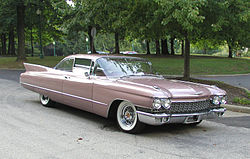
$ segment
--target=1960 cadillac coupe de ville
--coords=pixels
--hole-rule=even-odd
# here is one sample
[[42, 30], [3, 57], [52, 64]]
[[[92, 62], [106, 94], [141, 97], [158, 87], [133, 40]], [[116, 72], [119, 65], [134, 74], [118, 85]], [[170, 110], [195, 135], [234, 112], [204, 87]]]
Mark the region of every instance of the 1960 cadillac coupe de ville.
[[40, 94], [40, 100], [42, 105], [46, 106], [50, 106], [55, 102], [61, 103], [100, 115], [104, 117], [111, 117], [116, 118], [118, 125], [124, 132], [135, 133], [139, 131], [143, 128], [144, 124], [157, 125], [172, 123], [181, 123], [193, 125], [199, 124], [204, 119], [215, 118], [223, 115], [226, 109], [219, 106], [226, 103], [226, 92], [214, 86], [176, 80], [171, 80], [165, 79], [161, 76], [152, 74], [152, 70], [151, 63], [144, 59], [135, 57], [114, 56], [100, 55], [79, 55], [67, 56], [53, 68], [32, 64], [24, 63], [27, 72], [21, 74], [20, 79], [21, 86]]

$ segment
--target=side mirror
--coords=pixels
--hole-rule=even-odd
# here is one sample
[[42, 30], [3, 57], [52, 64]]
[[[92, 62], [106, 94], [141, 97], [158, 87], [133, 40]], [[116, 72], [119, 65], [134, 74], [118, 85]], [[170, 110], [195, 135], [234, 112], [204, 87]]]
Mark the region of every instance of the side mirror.
[[106, 76], [104, 72], [104, 69], [100, 68], [97, 68], [95, 73], [97, 77], [98, 76]]
[[90, 76], [88, 72], [85, 72], [84, 75], [88, 78], [90, 78]]

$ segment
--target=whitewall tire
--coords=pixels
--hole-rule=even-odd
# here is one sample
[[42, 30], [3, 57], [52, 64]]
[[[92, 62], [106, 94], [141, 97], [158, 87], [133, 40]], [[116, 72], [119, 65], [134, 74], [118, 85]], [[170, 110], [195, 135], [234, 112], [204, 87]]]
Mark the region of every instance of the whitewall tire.
[[123, 131], [130, 133], [137, 133], [141, 131], [143, 129], [144, 125], [144, 124], [139, 121], [135, 106], [131, 103], [126, 101], [124, 101], [120, 103], [117, 110], [117, 121], [119, 128]]

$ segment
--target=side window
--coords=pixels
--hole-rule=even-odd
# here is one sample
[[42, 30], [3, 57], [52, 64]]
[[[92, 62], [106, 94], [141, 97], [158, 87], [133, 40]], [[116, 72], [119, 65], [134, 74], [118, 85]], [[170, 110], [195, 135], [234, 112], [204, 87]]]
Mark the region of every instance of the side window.
[[72, 72], [73, 65], [74, 61], [74, 59], [66, 59], [62, 61], [54, 68], [56, 69], [64, 71], [67, 71]]
[[76, 58], [75, 60], [75, 64], [74, 67], [80, 67], [88, 69], [90, 68], [91, 60], [89, 59]]
[[73, 73], [80, 75], [84, 75], [87, 71], [88, 74], [90, 72], [90, 68], [91, 60], [89, 59], [77, 58], [76, 57], [74, 66], [73, 71]]

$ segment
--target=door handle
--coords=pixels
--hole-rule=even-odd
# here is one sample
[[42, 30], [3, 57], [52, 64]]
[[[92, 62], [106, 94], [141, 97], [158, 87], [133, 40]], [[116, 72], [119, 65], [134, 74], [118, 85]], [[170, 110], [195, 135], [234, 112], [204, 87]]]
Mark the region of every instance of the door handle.
[[70, 79], [70, 77], [69, 76], [65, 76], [65, 79]]

